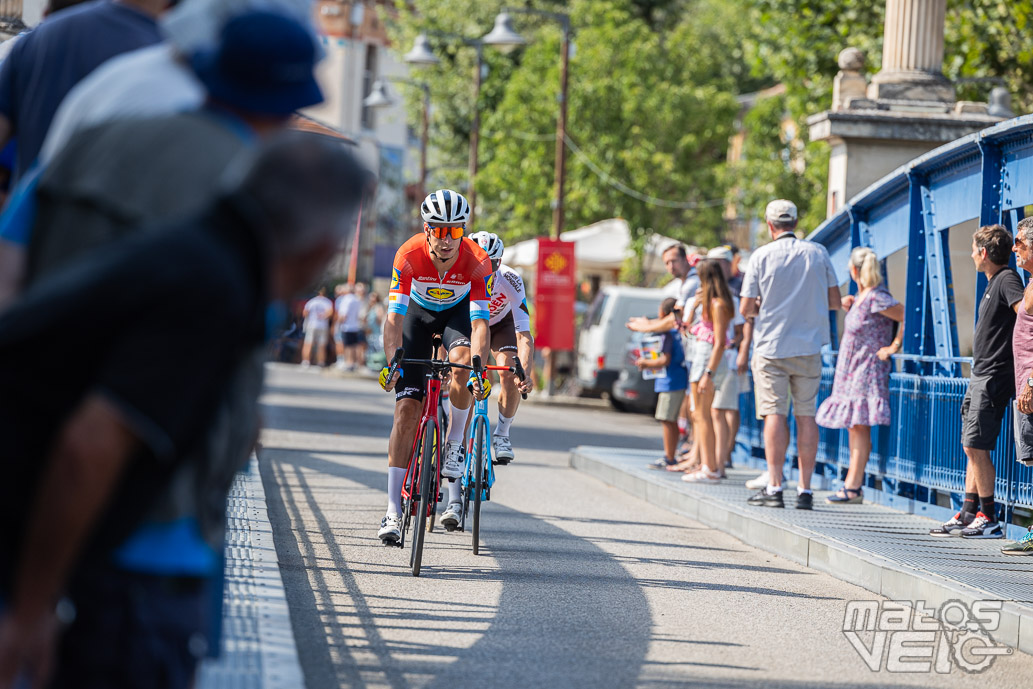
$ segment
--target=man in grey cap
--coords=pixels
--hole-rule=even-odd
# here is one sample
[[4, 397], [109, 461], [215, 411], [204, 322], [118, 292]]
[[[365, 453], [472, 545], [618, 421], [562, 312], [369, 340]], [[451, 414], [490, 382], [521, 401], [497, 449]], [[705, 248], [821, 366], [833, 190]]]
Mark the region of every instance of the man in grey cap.
[[815, 464], [818, 441], [818, 428], [814, 418], [821, 371], [820, 349], [830, 342], [829, 311], [840, 309], [840, 295], [838, 281], [826, 249], [822, 245], [796, 237], [797, 207], [790, 201], [778, 198], [767, 205], [765, 217], [772, 241], [754, 251], [745, 276], [740, 307], [743, 317], [755, 319], [753, 334], [753, 369], [757, 416], [764, 419], [764, 443], [768, 469], [768, 485], [748, 500], [751, 505], [783, 508], [782, 470], [788, 445], [788, 411], [791, 399], [796, 422], [800, 474], [796, 508], [811, 509], [813, 500], [810, 483]]

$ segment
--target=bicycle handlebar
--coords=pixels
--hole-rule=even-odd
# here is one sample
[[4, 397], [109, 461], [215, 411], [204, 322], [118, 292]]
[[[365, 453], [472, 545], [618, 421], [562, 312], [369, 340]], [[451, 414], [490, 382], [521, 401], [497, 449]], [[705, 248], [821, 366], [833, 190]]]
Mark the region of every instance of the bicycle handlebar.
[[[498, 366], [492, 365], [482, 366], [480, 357], [476, 354], [472, 358], [472, 365], [457, 364], [446, 360], [428, 359], [404, 359], [404, 348], [396, 348], [394, 355], [391, 360], [388, 380], [392, 379], [400, 365], [407, 364], [428, 366], [432, 371], [437, 372], [446, 368], [454, 368], [471, 371], [480, 376], [487, 370], [503, 370], [515, 373], [522, 383], [526, 378], [526, 374], [518, 357], [514, 357], [514, 366]], [[527, 399], [527, 393], [521, 393], [522, 399]]]

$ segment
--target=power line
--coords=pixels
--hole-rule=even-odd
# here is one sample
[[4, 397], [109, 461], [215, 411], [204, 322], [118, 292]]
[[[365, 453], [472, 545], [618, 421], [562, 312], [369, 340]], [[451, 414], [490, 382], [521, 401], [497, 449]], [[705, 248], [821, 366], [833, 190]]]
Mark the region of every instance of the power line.
[[[658, 198], [638, 191], [612, 176], [593, 161], [573, 140], [569, 135], [565, 133], [565, 145], [577, 156], [581, 159], [590, 170], [606, 184], [629, 196], [648, 204], [663, 207], [687, 210], [724, 205], [725, 199], [714, 199], [700, 202], [674, 201]], [[496, 133], [490, 133], [491, 138], [510, 137], [530, 141], [555, 141], [555, 134], [538, 134], [522, 132], [514, 132]]]

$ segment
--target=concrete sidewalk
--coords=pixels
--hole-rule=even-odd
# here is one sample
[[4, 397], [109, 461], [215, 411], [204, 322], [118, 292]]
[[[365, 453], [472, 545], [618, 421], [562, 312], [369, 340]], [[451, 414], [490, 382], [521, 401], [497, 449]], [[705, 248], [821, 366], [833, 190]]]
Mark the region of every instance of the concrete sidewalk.
[[640, 451], [581, 446], [571, 451], [570, 466], [662, 508], [676, 512], [737, 537], [745, 543], [779, 555], [896, 601], [924, 601], [927, 607], [937, 607], [948, 601], [1004, 601], [999, 630], [990, 633], [994, 640], [1033, 654], [1033, 557], [1001, 555], [1002, 540], [939, 539], [926, 535], [937, 521], [872, 504], [827, 506], [825, 491], [816, 491], [814, 511], [795, 510], [795, 489], [787, 492], [787, 510], [749, 506], [745, 500], [753, 493], [744, 487], [744, 481], [757, 475], [757, 470], [730, 470], [728, 481], [710, 485], [684, 483], [680, 474], [646, 468], [657, 456], [656, 450]]
[[221, 656], [216, 660], [205, 661], [199, 669], [197, 689], [301, 689], [304, 684], [271, 528], [267, 513], [265, 495], [256, 459], [253, 455], [247, 468], [237, 475], [228, 498], [227, 535]]

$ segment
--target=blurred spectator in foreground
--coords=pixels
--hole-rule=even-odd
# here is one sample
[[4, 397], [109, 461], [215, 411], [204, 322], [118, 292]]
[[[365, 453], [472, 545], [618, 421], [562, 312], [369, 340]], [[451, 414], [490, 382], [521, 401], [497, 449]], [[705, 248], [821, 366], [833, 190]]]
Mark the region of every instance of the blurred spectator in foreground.
[[334, 305], [326, 296], [326, 288], [320, 287], [316, 295], [306, 303], [303, 311], [305, 336], [302, 352], [302, 367], [311, 366], [313, 349], [315, 352], [315, 364], [321, 367], [325, 365], [329, 340], [330, 324], [335, 310]]
[[830, 342], [829, 311], [840, 309], [840, 293], [837, 279], [826, 249], [819, 244], [796, 237], [797, 208], [790, 200], [778, 199], [767, 204], [765, 217], [772, 241], [753, 252], [743, 283], [741, 308], [744, 318], [755, 317], [753, 366], [757, 416], [764, 419], [764, 445], [768, 469], [767, 486], [749, 499], [749, 505], [784, 508], [782, 473], [789, 441], [788, 413], [791, 400], [797, 428], [797, 445], [800, 472], [796, 509], [811, 510], [814, 503], [810, 484], [816, 460], [819, 431], [814, 419], [821, 372], [821, 348]]
[[166, 41], [116, 56], [99, 67], [75, 86], [63, 100], [54, 117], [39, 156], [40, 164], [48, 164], [76, 132], [114, 119], [139, 118], [198, 110], [204, 103], [208, 93], [205, 86], [191, 67], [191, 58], [199, 52], [212, 51], [221, 41], [221, 33], [226, 23], [234, 17], [252, 11], [275, 12], [302, 23], [310, 34], [315, 33], [311, 25], [312, 0], [184, 0], [163, 15], [158, 24]]
[[231, 19], [224, 27], [217, 47], [195, 54], [191, 66], [208, 93], [205, 106], [199, 111], [134, 120], [117, 120], [77, 133], [43, 173], [38, 183], [36, 222], [29, 238], [28, 279], [57, 265], [73, 255], [115, 239], [140, 226], [193, 213], [209, 203], [233, 160], [258, 139], [283, 129], [293, 111], [323, 101], [314, 77], [315, 59], [314, 37], [303, 25], [286, 16], [268, 12], [248, 12]]
[[[193, 450], [206, 443], [232, 385], [234, 372], [263, 340], [268, 301], [301, 292], [324, 269], [353, 219], [367, 180], [366, 173], [340, 145], [300, 133], [275, 140], [263, 150], [237, 190], [221, 195], [209, 210], [166, 228], [115, 244], [93, 260], [77, 262], [34, 286], [0, 320], [0, 378], [6, 382], [0, 401], [0, 460], [5, 468], [0, 501], [5, 528], [0, 533], [0, 686], [9, 686], [20, 673], [44, 687], [50, 667], [56, 672], [55, 685], [183, 689], [192, 686], [197, 659], [205, 652], [211, 582], [218, 577], [225, 522], [225, 503], [232, 476], [247, 457]], [[68, 331], [92, 334], [78, 343], [76, 363], [57, 378], [48, 373], [64, 351]], [[155, 550], [146, 536], [163, 530], [177, 533], [179, 541], [174, 551]], [[170, 498], [167, 520], [136, 528], [161, 496]], [[57, 611], [64, 613], [59, 645]], [[220, 346], [197, 347], [198, 337]]]
[[981, 227], [973, 236], [971, 256], [976, 269], [985, 275], [988, 282], [978, 308], [978, 316], [973, 338], [973, 360], [969, 385], [962, 404], [962, 427], [961, 442], [968, 460], [965, 477], [965, 492], [961, 510], [950, 520], [928, 532], [932, 536], [944, 537], [959, 536], [970, 538], [1003, 538], [1003, 530], [998, 522], [995, 495], [996, 474], [990, 454], [996, 445], [1004, 414], [1015, 394], [1014, 361], [1012, 350], [1012, 339], [1017, 313], [1021, 305], [1024, 289], [1017, 271], [1008, 266], [1013, 244], [1012, 234], [1000, 224]]
[[826, 500], [833, 504], [863, 503], [864, 472], [871, 452], [871, 426], [890, 424], [889, 376], [891, 371], [890, 357], [900, 350], [904, 332], [900, 327], [894, 337], [894, 323], [901, 324], [904, 317], [904, 306], [895, 299], [884, 286], [879, 259], [872, 249], [860, 246], [852, 251], [849, 261], [849, 274], [860, 289], [856, 296], [845, 297], [841, 304], [847, 312], [844, 322], [844, 333], [840, 342], [832, 393], [821, 405], [816, 416], [818, 426], [835, 429], [849, 429], [850, 464], [843, 488]]
[[[1027, 466], [1033, 466], [1033, 280], [1024, 289], [1022, 305], [1018, 310], [1012, 340], [1016, 394], [1014, 417], [1014, 441], [1016, 445], [1016, 460]], [[1018, 266], [1029, 273], [1033, 273], [1033, 217], [1027, 217], [1017, 224], [1013, 247]], [[1033, 525], [1018, 542], [1006, 544], [1000, 551], [1006, 555], [1022, 555], [1033, 556]]]
[[[57, 158], [43, 171], [32, 194], [35, 211], [23, 228], [6, 215], [8, 240], [26, 246], [19, 264], [12, 251], [3, 252], [6, 270], [0, 290], [0, 305], [22, 286], [68, 260], [146, 225], [196, 212], [211, 200], [231, 162], [259, 137], [281, 129], [293, 110], [322, 100], [313, 76], [315, 54], [312, 34], [295, 20], [274, 13], [252, 12], [233, 18], [224, 28], [217, 48], [194, 56], [194, 70], [209, 92], [207, 103], [200, 111], [135, 120], [115, 120], [76, 134]], [[248, 64], [250, 73], [241, 73], [240, 64]]]
[[0, 147], [16, 135], [18, 142], [15, 171], [15, 181], [27, 172], [36, 159], [57, 108], [71, 88], [98, 66], [115, 55], [160, 42], [161, 38], [156, 19], [171, 4], [168, 0], [98, 0], [61, 11], [21, 38], [0, 66]]

